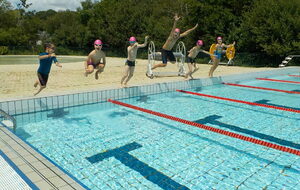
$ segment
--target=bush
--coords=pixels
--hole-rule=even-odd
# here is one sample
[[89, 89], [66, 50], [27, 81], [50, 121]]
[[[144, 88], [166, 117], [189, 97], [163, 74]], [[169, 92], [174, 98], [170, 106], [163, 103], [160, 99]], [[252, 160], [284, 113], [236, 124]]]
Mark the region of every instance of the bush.
[[8, 47], [6, 46], [0, 46], [0, 55], [4, 55], [8, 54]]

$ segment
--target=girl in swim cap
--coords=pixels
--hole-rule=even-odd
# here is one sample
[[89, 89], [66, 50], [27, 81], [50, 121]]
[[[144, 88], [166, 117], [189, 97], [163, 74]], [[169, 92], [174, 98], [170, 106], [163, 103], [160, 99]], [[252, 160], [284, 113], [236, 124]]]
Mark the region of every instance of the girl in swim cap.
[[206, 53], [204, 54], [213, 55], [211, 54], [210, 53], [206, 51], [201, 49], [202, 45], [203, 47], [203, 42], [202, 40], [198, 40], [196, 43], [196, 46], [195, 46], [187, 52], [189, 53], [187, 57], [187, 60], [189, 71], [185, 76], [186, 79], [188, 79], [189, 75], [191, 79], [193, 79], [192, 74], [196, 72], [199, 69], [196, 64], [195, 59], [197, 56], [199, 52]]
[[218, 66], [221, 59], [222, 55], [225, 50], [224, 49], [235, 45], [235, 42], [232, 43], [234, 44], [226, 45], [222, 42], [222, 37], [220, 36], [219, 35], [216, 39], [217, 44], [216, 45], [216, 50], [214, 52], [213, 63], [212, 67], [210, 69], [209, 73], [209, 77], [213, 77], [213, 73]]

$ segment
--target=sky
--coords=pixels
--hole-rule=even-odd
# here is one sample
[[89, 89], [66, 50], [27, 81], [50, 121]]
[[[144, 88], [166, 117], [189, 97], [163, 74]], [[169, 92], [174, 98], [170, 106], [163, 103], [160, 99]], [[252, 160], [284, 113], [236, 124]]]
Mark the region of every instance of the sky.
[[[70, 10], [75, 10], [79, 7], [81, 7], [80, 1], [81, 2], [85, 0], [27, 0], [27, 4], [32, 3], [28, 10], [31, 11], [35, 10], [36, 11], [42, 11], [50, 9], [52, 9], [56, 11], [69, 9]], [[6, 0], [11, 3], [14, 8], [17, 8], [17, 4], [21, 1], [17, 0]]]

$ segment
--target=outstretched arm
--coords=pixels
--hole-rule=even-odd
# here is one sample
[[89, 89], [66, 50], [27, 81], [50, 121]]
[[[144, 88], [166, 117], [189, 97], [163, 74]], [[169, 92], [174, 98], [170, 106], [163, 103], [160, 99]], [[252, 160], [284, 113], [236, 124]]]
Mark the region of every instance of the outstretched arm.
[[226, 45], [224, 46], [227, 48], [231, 47], [235, 45], [235, 40], [232, 44]]
[[174, 21], [172, 29], [170, 34], [171, 36], [174, 32], [176, 28], [177, 22], [180, 18], [180, 16], [179, 18], [177, 12], [174, 17]]
[[210, 52], [203, 50], [201, 50], [201, 52], [211, 56], [215, 56], [215, 55], [210, 53]]
[[146, 35], [145, 40], [143, 44], [138, 44], [137, 47], [140, 48], [146, 47], [146, 46], [148, 42], [149, 36], [147, 36]]
[[198, 27], [198, 22], [194, 27], [188, 30], [181, 34], [180, 33], [180, 37], [184, 37], [194, 30]]

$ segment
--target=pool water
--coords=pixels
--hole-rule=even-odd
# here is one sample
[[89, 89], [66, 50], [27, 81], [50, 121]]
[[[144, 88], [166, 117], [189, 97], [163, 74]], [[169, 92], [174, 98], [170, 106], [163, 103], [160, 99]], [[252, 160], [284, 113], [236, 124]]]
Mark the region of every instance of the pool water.
[[[37, 149], [80, 181], [90, 189], [236, 189], [300, 189], [300, 157], [292, 154], [272, 149], [194, 127], [132, 109], [113, 104], [109, 102], [85, 105], [17, 116], [18, 126], [16, 134]], [[169, 92], [160, 94], [123, 99], [119, 101], [187, 120], [262, 140], [291, 148], [300, 150], [300, 117], [299, 113], [290, 112], [208, 98], [179, 92]], [[221, 84], [212, 86], [195, 88], [187, 90], [205, 94], [290, 108], [300, 110], [299, 94], [291, 94], [230, 86]], [[295, 91], [300, 91], [300, 84], [277, 83], [266, 81], [255, 80], [238, 83], [240, 84]], [[300, 81], [300, 77], [278, 76], [273, 79]]]

